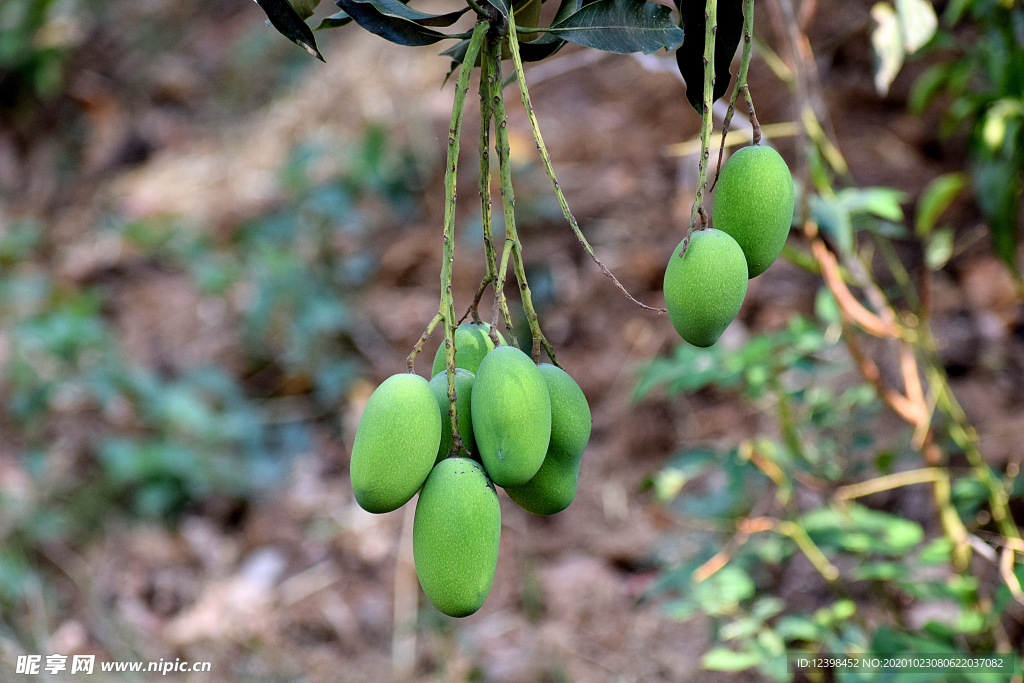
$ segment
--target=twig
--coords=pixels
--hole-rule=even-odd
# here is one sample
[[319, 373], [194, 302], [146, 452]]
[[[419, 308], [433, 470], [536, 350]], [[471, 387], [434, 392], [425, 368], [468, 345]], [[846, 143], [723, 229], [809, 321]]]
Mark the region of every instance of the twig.
[[433, 332], [437, 324], [443, 320], [443, 316], [439, 311], [433, 318], [419, 339], [414, 346], [411, 352], [407, 358], [408, 373], [415, 373], [414, 363], [416, 357], [422, 350], [422, 348], [429, 337]]
[[471, 74], [489, 25], [485, 23], [478, 23], [473, 32], [457, 81], [449, 132], [445, 179], [445, 208], [441, 278], [441, 296], [439, 313], [444, 319], [445, 338], [444, 342], [447, 380], [447, 393], [449, 401], [449, 416], [452, 427], [452, 445], [450, 455], [456, 456], [465, 449], [458, 428], [455, 382], [455, 346], [454, 339], [456, 324], [452, 292], [452, 270], [454, 262], [454, 233], [457, 168], [462, 117]]
[[530, 98], [527, 86], [514, 25], [509, 25], [510, 49], [521, 94], [522, 101], [526, 110], [537, 147], [563, 213], [578, 240], [588, 254], [601, 270], [630, 301], [644, 309], [660, 313], [666, 312], [666, 310], [649, 306], [634, 298], [596, 255], [580, 228], [570, 209], [556, 177], [550, 155], [543, 140]]
[[[706, 225], [706, 215], [703, 208], [707, 179], [710, 140], [713, 126], [712, 107], [715, 78], [714, 70], [715, 62], [715, 47], [717, 28], [717, 0], [706, 0], [705, 11], [704, 75], [702, 113], [702, 123], [700, 131], [701, 147], [698, 169], [698, 181], [688, 229], [678, 256], [682, 257], [687, 249], [699, 216], [702, 230]], [[745, 43], [745, 51], [749, 43]]]
[[[740, 91], [746, 89], [747, 75], [752, 52], [753, 16], [753, 0], [746, 0], [744, 4], [743, 48], [740, 67], [723, 124], [720, 147], [714, 180], [710, 189], [713, 192], [718, 180], [722, 165], [726, 140], [735, 110], [735, 104]], [[760, 128], [752, 117], [751, 122], [754, 132], [754, 144], [758, 144], [760, 140]]]
[[948, 473], [943, 469], [934, 467], [904, 471], [841, 487], [835, 491], [835, 497], [842, 500], [848, 500], [869, 495], [896, 488], [917, 484], [934, 482], [943, 479], [948, 480]]
[[[518, 234], [515, 218], [514, 204], [515, 200], [511, 174], [510, 153], [504, 97], [500, 84], [496, 81], [492, 86], [492, 103], [495, 128], [496, 149], [498, 153], [499, 171], [505, 226], [505, 250], [511, 249], [513, 266], [520, 290], [523, 308], [530, 328], [532, 339], [531, 355], [536, 363], [540, 362], [541, 345], [555, 363], [553, 351], [543, 334], [533, 302], [525, 270], [522, 254], [522, 246]], [[513, 27], [508, 37], [511, 45], [518, 41]]]

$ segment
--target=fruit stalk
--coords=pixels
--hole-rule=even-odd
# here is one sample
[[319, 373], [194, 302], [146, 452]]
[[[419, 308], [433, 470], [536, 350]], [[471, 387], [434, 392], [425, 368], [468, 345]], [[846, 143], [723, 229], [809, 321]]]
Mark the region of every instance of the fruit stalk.
[[417, 341], [407, 359], [408, 372], [414, 375], [415, 371], [414, 364], [416, 356], [422, 351], [422, 348], [426, 341], [433, 332], [437, 324], [443, 320], [443, 315], [439, 312], [434, 317], [428, 325], [418, 341]]
[[470, 77], [488, 27], [487, 23], [478, 23], [474, 30], [457, 81], [449, 132], [445, 179], [445, 207], [441, 277], [441, 297], [439, 313], [444, 319], [445, 351], [449, 405], [449, 416], [452, 426], [452, 454], [458, 455], [464, 449], [458, 428], [455, 385], [455, 353], [454, 336], [456, 324], [452, 293], [452, 271], [454, 260], [454, 231], [457, 167], [462, 118]]
[[526, 110], [536, 144], [546, 171], [554, 190], [563, 214], [581, 245], [599, 268], [630, 301], [644, 309], [660, 313], [667, 310], [649, 306], [635, 299], [597, 256], [583, 233], [570, 209], [556, 177], [550, 155], [544, 142], [529, 94], [519, 50], [516, 25], [509, 23], [509, 45], [523, 104]]
[[[495, 126], [496, 150], [498, 154], [500, 183], [505, 224], [505, 250], [511, 250], [513, 265], [521, 294], [523, 308], [530, 328], [532, 339], [532, 357], [535, 363], [540, 363], [540, 351], [542, 344], [552, 361], [557, 365], [553, 350], [544, 336], [534, 307], [522, 257], [522, 247], [517, 230], [514, 211], [514, 192], [511, 175], [510, 149], [507, 131], [506, 113], [501, 84], [496, 78], [492, 89]], [[515, 38], [510, 35], [510, 42]]]
[[685, 252], [700, 215], [702, 227], [706, 224], [706, 214], [704, 210], [704, 203], [709, 157], [709, 148], [713, 124], [712, 113], [713, 89], [715, 81], [714, 71], [715, 55], [715, 41], [717, 30], [717, 0], [706, 0], [705, 21], [706, 28], [704, 58], [704, 82], [701, 131], [701, 150], [699, 164], [699, 177], [689, 225], [682, 249], [679, 254], [680, 258]]
[[753, 105], [747, 85], [747, 76], [752, 53], [753, 11], [753, 0], [746, 0], [744, 8], [743, 47], [740, 67], [724, 121], [721, 136], [721, 144], [718, 157], [715, 179], [710, 190], [713, 191], [720, 174], [723, 158], [726, 139], [735, 110], [735, 106], [738, 96], [742, 90], [748, 106], [753, 132], [753, 144], [760, 144], [760, 128], [753, 113]]
[[[480, 140], [479, 155], [480, 161], [479, 190], [481, 202], [482, 233], [485, 253], [486, 273], [463, 320], [470, 315], [475, 323], [480, 323], [479, 308], [480, 301], [488, 285], [493, 285], [496, 279], [497, 262], [493, 241], [491, 202], [491, 176], [489, 150], [490, 141], [489, 137], [490, 125], [493, 114], [491, 103], [491, 52], [494, 48], [489, 38], [485, 38], [481, 47], [479, 96], [480, 100]], [[503, 298], [501, 308], [502, 316], [510, 335], [514, 338], [511, 317], [507, 307], [507, 303]], [[492, 334], [492, 342], [496, 343], [497, 331]]]

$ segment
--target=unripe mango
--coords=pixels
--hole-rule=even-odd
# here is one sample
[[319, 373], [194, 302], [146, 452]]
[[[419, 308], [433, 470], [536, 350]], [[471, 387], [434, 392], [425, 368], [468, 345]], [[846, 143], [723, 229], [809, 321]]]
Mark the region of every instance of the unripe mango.
[[[471, 397], [475, 376], [472, 372], [458, 367], [455, 374], [456, 408], [459, 431], [463, 444], [471, 454], [476, 454], [476, 448], [471, 417]], [[453, 438], [449, 413], [449, 401], [447, 393], [448, 385], [446, 372], [441, 372], [430, 381], [430, 386], [436, 397], [441, 414], [441, 437], [436, 463], [447, 457], [451, 448]]]
[[[480, 323], [465, 322], [457, 327], [454, 337], [456, 354], [455, 359], [456, 368], [463, 368], [475, 374], [485, 355], [494, 349], [494, 345], [489, 336], [490, 325], [484, 322]], [[431, 378], [445, 370], [445, 347], [443, 341], [437, 350], [433, 364]], [[504, 344], [504, 338], [498, 333], [499, 340]]]
[[537, 474], [523, 485], [505, 488], [506, 492], [513, 501], [529, 512], [539, 515], [555, 514], [567, 508], [573, 500], [577, 489], [581, 458], [589, 440], [592, 424], [591, 413], [586, 399], [578, 384], [565, 372], [551, 364], [540, 364], [539, 368], [548, 388], [551, 407], [551, 435], [547, 453]]
[[765, 271], [776, 259], [784, 247], [793, 219], [795, 203], [793, 178], [784, 159], [771, 147], [756, 145], [742, 148], [735, 152], [723, 166], [715, 189], [712, 216], [712, 227], [733, 236], [746, 256], [749, 278], [753, 278]]
[[372, 514], [393, 511], [408, 502], [423, 484], [435, 462], [441, 436], [441, 416], [436, 398], [428, 382], [419, 375], [404, 373], [389, 377], [372, 394], [365, 407], [357, 427], [350, 465], [351, 481], [355, 497], [360, 506]]
[[494, 488], [479, 463], [467, 458], [447, 458], [435, 466], [423, 487], [416, 506], [413, 534], [413, 549], [415, 568], [424, 592], [435, 607], [449, 616], [462, 617], [476, 612], [486, 599], [494, 578], [498, 553], [501, 524], [500, 505]]
[[747, 264], [742, 250], [734, 239], [727, 234], [715, 229], [694, 231], [684, 256], [680, 257], [683, 241], [673, 250], [664, 276], [664, 293], [669, 317], [673, 325], [682, 338], [695, 346], [706, 347], [715, 343], [737, 314], [743, 302], [747, 287]]
[[472, 392], [471, 409], [475, 440], [484, 467], [495, 484], [504, 487], [520, 485], [530, 480], [540, 468], [547, 450], [551, 432], [551, 415], [550, 400], [546, 383], [540, 371], [528, 355], [513, 347], [502, 346], [489, 353], [480, 364]]

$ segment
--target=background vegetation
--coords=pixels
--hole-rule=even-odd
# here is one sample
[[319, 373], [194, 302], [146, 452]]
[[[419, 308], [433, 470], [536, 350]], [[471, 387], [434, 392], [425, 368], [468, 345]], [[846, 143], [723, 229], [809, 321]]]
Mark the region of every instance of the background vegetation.
[[[556, 520], [532, 518], [504, 504], [503, 558], [489, 605], [465, 623], [443, 618], [418, 597], [404, 518], [360, 514], [347, 483], [348, 448], [361, 406], [378, 381], [394, 372], [435, 310], [442, 201], [439, 166], [451, 92], [439, 89], [449, 61], [344, 29], [317, 33], [325, 67], [266, 27], [254, 3], [14, 0], [0, 7], [0, 570], [0, 666], [11, 671], [18, 654], [95, 653], [102, 659], [210, 659], [216, 681], [380, 680], [384, 674], [426, 680], [791, 680], [786, 651], [1021, 653], [1024, 624], [1020, 536], [1024, 418], [1024, 334], [1018, 241], [1024, 144], [1024, 11], [1017, 2], [759, 3], [751, 88], [768, 141], [785, 155], [804, 190], [786, 260], [754, 282], [739, 320], [714, 349], [678, 345], [667, 321], [621, 301], [560, 222], [521, 111], [509, 112], [520, 214], [535, 299], [561, 360], [587, 393], [596, 421], [576, 503]], [[538, 112], [566, 192], [600, 255], [642, 300], [657, 300], [664, 256], [686, 228], [696, 177], [695, 116], [670, 58], [611, 57], [567, 47], [564, 56], [529, 72]], [[468, 210], [459, 223], [461, 253], [481, 250], [479, 219]], [[468, 302], [483, 272], [468, 271], [455, 299]], [[922, 39], [908, 31], [933, 7], [934, 30]], [[885, 680], [954, 680], [918, 675]]]

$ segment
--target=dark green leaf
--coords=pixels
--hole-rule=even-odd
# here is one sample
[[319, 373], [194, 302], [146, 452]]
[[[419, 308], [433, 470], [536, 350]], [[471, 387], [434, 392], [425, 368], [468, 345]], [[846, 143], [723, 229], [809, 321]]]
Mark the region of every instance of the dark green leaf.
[[570, 42], [621, 55], [639, 52], [650, 54], [662, 48], [673, 49], [683, 41], [683, 31], [671, 22], [669, 8], [661, 4], [639, 0], [599, 0], [585, 6], [548, 30]]
[[983, 144], [976, 145], [974, 161], [971, 170], [975, 197], [990, 227], [993, 251], [1016, 273], [1015, 259], [1018, 240], [1018, 214], [1022, 188], [1021, 172], [1024, 164], [1017, 140], [1021, 133], [1021, 119], [1015, 118], [1006, 121], [1006, 129], [1003, 134], [1000, 147], [993, 152]]
[[339, 11], [339, 12], [323, 19], [319, 25], [313, 31], [317, 31], [325, 29], [342, 27], [352, 22], [352, 18], [344, 11]]
[[286, 0], [256, 0], [266, 14], [272, 26], [287, 38], [291, 40], [321, 61], [325, 61], [317, 48], [313, 32]]
[[425, 13], [414, 9], [399, 0], [362, 0], [369, 3], [383, 16], [410, 21], [422, 26], [449, 26], [459, 19], [463, 14], [471, 8], [467, 6], [457, 11], [440, 14]]
[[485, 3], [490, 5], [497, 9], [503, 18], [507, 21], [511, 12], [511, 8], [509, 2], [506, 0], [486, 0]]
[[[699, 115], [703, 111], [704, 69], [703, 65], [705, 42], [705, 3], [701, 0], [676, 0], [686, 38], [676, 53], [677, 65], [686, 84], [686, 98]], [[715, 43], [715, 67], [713, 101], [722, 97], [727, 91], [731, 77], [730, 67], [742, 34], [743, 21], [742, 0], [719, 0], [717, 8], [717, 28]]]
[[436, 43], [449, 36], [425, 27], [418, 21], [409, 17], [414, 15], [430, 17], [435, 15], [425, 15], [409, 8], [396, 0], [336, 0], [336, 4], [363, 28], [391, 42], [406, 46], [422, 46]]

